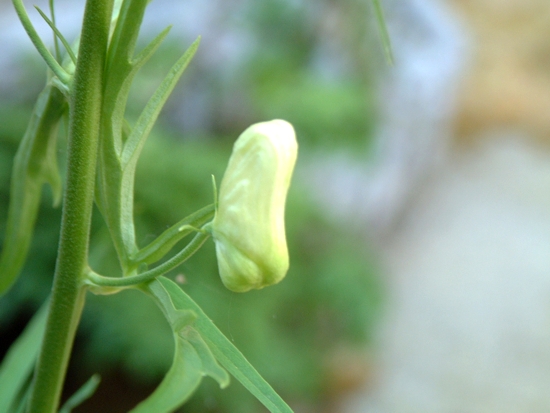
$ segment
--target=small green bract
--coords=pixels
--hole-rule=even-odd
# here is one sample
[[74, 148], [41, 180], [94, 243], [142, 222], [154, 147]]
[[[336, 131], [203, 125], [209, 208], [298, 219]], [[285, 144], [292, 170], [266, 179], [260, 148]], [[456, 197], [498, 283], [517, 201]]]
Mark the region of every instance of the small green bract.
[[252, 125], [242, 133], [235, 143], [229, 163], [221, 184], [217, 212], [212, 224], [212, 234], [215, 240], [219, 271], [222, 281], [227, 288], [236, 292], [243, 292], [253, 289], [259, 289], [277, 283], [283, 279], [289, 267], [289, 259], [285, 233], [284, 214], [286, 198], [296, 160], [298, 147], [293, 127], [288, 122], [281, 120], [273, 120]]

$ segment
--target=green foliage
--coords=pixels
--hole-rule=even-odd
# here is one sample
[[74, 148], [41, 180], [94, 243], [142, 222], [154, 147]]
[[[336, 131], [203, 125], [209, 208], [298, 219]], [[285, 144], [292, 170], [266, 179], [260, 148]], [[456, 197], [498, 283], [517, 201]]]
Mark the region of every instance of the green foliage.
[[33, 43], [36, 49], [49, 67], [59, 80], [61, 84], [67, 87], [70, 80], [70, 75], [52, 55], [42, 41], [40, 37], [34, 28], [28, 16], [22, 1], [20, 0], [13, 0], [12, 2], [23, 26], [29, 37]]
[[147, 288], [157, 299], [163, 301], [173, 310], [191, 312], [197, 316], [195, 325], [196, 331], [192, 329], [186, 332], [185, 339], [191, 343], [197, 349], [197, 353], [201, 353], [200, 348], [205, 356], [201, 357], [204, 366], [212, 365], [204, 372], [214, 377], [223, 388], [229, 384], [228, 376], [222, 375], [226, 371], [220, 369], [219, 365], [215, 362], [214, 357], [237, 379], [273, 413], [292, 413], [292, 411], [264, 379], [259, 375], [242, 354], [221, 332], [195, 302], [179, 287], [173, 282], [163, 277], [159, 277], [159, 279], [151, 282]]
[[388, 63], [393, 64], [393, 55], [390, 36], [389, 35], [385, 20], [383, 9], [381, 5], [380, 0], [372, 0], [375, 11], [376, 18], [378, 25], [384, 50]]
[[[298, 179], [291, 185], [286, 216], [291, 266], [284, 282], [265, 290], [236, 294], [225, 289], [219, 280], [213, 244], [209, 242], [193, 258], [171, 274], [173, 278], [185, 280], [183, 286], [215, 323], [234, 343], [274, 388], [286, 398], [316, 402], [324, 391], [332, 386], [326, 360], [335, 349], [367, 342], [377, 317], [381, 293], [372, 260], [363, 258], [367, 247], [347, 229], [334, 227], [307, 198], [300, 183]], [[89, 296], [81, 328], [81, 374], [88, 375], [97, 372], [107, 376], [117, 365], [138, 383], [156, 383], [169, 368], [174, 347], [170, 328], [154, 304], [136, 291], [126, 291], [116, 296]], [[212, 140], [184, 142], [160, 136], [151, 136], [138, 165], [135, 200], [135, 210], [138, 245], [145, 246], [180, 217], [212, 201], [210, 174], [221, 177], [230, 149]], [[23, 303], [40, 303], [48, 294], [54, 260], [59, 216], [47, 198], [37, 222], [37, 237], [31, 250], [33, 258], [24, 268], [22, 277], [0, 304], [0, 318], [5, 325]], [[223, 411], [255, 412], [258, 405], [236, 381], [223, 391], [206, 380], [185, 407], [188, 412], [215, 411], [207, 406], [215, 405]], [[117, 271], [118, 263], [110, 245], [109, 236], [98, 217], [94, 220], [91, 259], [93, 268], [102, 274]], [[5, 142], [0, 149], [7, 159], [15, 148]], [[7, 188], [3, 182], [0, 198], [5, 200]]]
[[[211, 205], [210, 179], [204, 179], [226, 163], [213, 160], [226, 157], [224, 148], [206, 144], [182, 145], [158, 138], [149, 145], [150, 161], [141, 162], [142, 183], [153, 177], [152, 183], [133, 188], [137, 163], [157, 117], [198, 47], [198, 40], [174, 63], [133, 124], [125, 119], [131, 83], [138, 71], [158, 48], [168, 32], [167, 28], [137, 55], [134, 51], [147, 0], [123, 0], [112, 16], [113, 1], [87, 1], [80, 46], [71, 47], [55, 25], [52, 0], [50, 17], [38, 10], [55, 34], [55, 58], [46, 48], [33, 27], [20, 0], [13, 0], [18, 16], [40, 55], [53, 73], [36, 106], [13, 165], [7, 222], [0, 260], [0, 294], [6, 291], [19, 275], [31, 243], [44, 183], [51, 184], [55, 204], [60, 200], [61, 180], [57, 164], [57, 126], [69, 108], [67, 174], [59, 247], [56, 252], [51, 232], [40, 228], [59, 221], [38, 222], [35, 237], [50, 264], [37, 271], [38, 251], [22, 273], [33, 267], [33, 275], [19, 280], [0, 304], [0, 318], [9, 319], [13, 307], [26, 300], [41, 301], [47, 293], [47, 269], [58, 259], [43, 340], [41, 323], [35, 321], [10, 350], [0, 371], [0, 381], [16, 377], [12, 385], [4, 386], [6, 409], [23, 409], [28, 396], [30, 411], [57, 412], [65, 371], [87, 290], [97, 294], [113, 294], [129, 287], [146, 293], [153, 301], [137, 301], [135, 293], [116, 297], [90, 297], [83, 323], [95, 369], [101, 365], [101, 359], [117, 362], [147, 379], [161, 382], [132, 412], [159, 413], [174, 411], [193, 395], [206, 375], [214, 379], [223, 388], [229, 384], [228, 371], [271, 412], [293, 411], [257, 371], [264, 372], [286, 398], [302, 399], [313, 396], [332, 386], [323, 358], [342, 343], [365, 342], [365, 325], [373, 321], [356, 310], [373, 315], [380, 294], [363, 259], [350, 252], [362, 244], [346, 234], [346, 243], [306, 198], [302, 189], [289, 210], [291, 248], [299, 251], [294, 280], [269, 294], [262, 291], [238, 298], [220, 287], [212, 249], [204, 251], [192, 261], [186, 262], [208, 239], [216, 205]], [[263, 11], [272, 9], [267, 21], [257, 18], [271, 39], [250, 83], [256, 92], [256, 113], [278, 115], [286, 111], [306, 137], [314, 136], [326, 144], [336, 132], [342, 140], [358, 141], [367, 131], [365, 95], [357, 92], [358, 80], [335, 88], [302, 70], [313, 49], [312, 32], [294, 24], [296, 31], [282, 30], [276, 22], [294, 15], [272, 0], [265, 3]], [[256, 407], [235, 390], [216, 397], [226, 409], [248, 412]], [[69, 412], [93, 393], [99, 382], [94, 374], [63, 406], [60, 412]], [[104, 221], [94, 219], [90, 255], [88, 245], [94, 200]], [[281, 61], [282, 44], [291, 40], [299, 45]], [[179, 267], [185, 270], [174, 277], [187, 292], [163, 275]], [[32, 386], [26, 386], [36, 352], [40, 349]], [[198, 395], [189, 405], [189, 411], [205, 411]], [[58, 40], [64, 45], [68, 56], [63, 65]], [[171, 365], [166, 356], [170, 336], [173, 353]], [[183, 247], [182, 239], [193, 231], [195, 237]], [[289, 96], [299, 104], [289, 107], [283, 103]], [[258, 371], [247, 361], [243, 353], [254, 359]], [[158, 184], [173, 181], [168, 192]], [[163, 224], [173, 204], [173, 219]], [[184, 208], [191, 208], [187, 218], [181, 219]], [[288, 89], [273, 85], [283, 79]], [[242, 353], [231, 342], [235, 341], [244, 349]], [[221, 326], [218, 330], [207, 313]], [[328, 110], [337, 103], [340, 111]], [[325, 119], [313, 123], [312, 116]], [[206, 314], [190, 295], [207, 310]]]
[[34, 367], [45, 325], [46, 317], [46, 306], [44, 306], [35, 316], [24, 331], [16, 341], [10, 348], [4, 359], [0, 368], [0, 413], [9, 413], [15, 410], [18, 405], [25, 401], [25, 388], [28, 387], [28, 382]]
[[63, 95], [55, 88], [48, 85], [40, 95], [36, 104], [26, 131], [15, 157], [11, 181], [10, 200], [6, 233], [0, 258], [0, 296], [10, 287], [17, 277], [26, 259], [28, 250], [32, 239], [34, 225], [40, 204], [42, 184], [47, 183], [51, 186], [54, 197], [54, 204], [59, 205], [61, 198], [61, 179], [57, 164], [57, 143], [58, 125], [67, 108]]
[[[225, 290], [219, 281], [213, 246], [209, 243], [173, 275], [184, 274], [185, 280], [184, 288], [199, 303], [225, 334], [234, 339], [237, 346], [276, 389], [295, 398], [314, 399], [328, 383], [323, 361], [334, 348], [347, 343], [364, 343], [375, 320], [380, 297], [380, 290], [372, 263], [363, 257], [366, 247], [359, 239], [350, 238], [349, 230], [335, 228], [307, 198], [298, 181], [293, 183], [287, 208], [287, 231], [291, 261], [289, 273], [282, 283], [269, 289], [240, 295]], [[165, 139], [153, 138], [145, 149], [138, 168], [136, 188], [136, 221], [138, 230], [137, 240], [144, 243], [183, 212], [191, 211], [212, 199], [207, 183], [212, 173], [220, 177], [229, 149], [213, 143], [180, 143]], [[133, 352], [142, 346], [149, 348], [138, 352], [153, 363], [163, 362], [154, 349], [156, 339], [159, 347], [166, 348], [167, 334], [144, 334], [140, 340], [125, 339], [123, 334], [117, 334], [117, 340], [124, 340], [125, 344], [118, 342], [113, 354], [120, 354], [126, 367], [135, 372], [138, 363]], [[134, 318], [131, 308], [146, 305], [135, 296], [127, 305], [119, 303], [115, 312], [119, 315], [115, 320], [111, 317], [97, 324], [114, 323], [110, 330], [125, 329], [126, 317]], [[222, 393], [212, 389], [219, 404], [229, 406], [245, 397], [234, 384]], [[143, 309], [135, 314], [136, 322], [147, 313], [148, 324], [155, 326], [153, 309]], [[192, 403], [198, 412], [206, 409], [200, 400], [209, 400], [203, 390]], [[143, 379], [154, 379], [158, 368], [149, 370], [137, 369]], [[89, 301], [91, 313], [98, 314], [100, 307]], [[133, 348], [127, 358], [121, 348]], [[109, 356], [105, 348], [102, 360]], [[248, 411], [242, 405], [238, 411]]]
[[78, 389], [63, 405], [59, 411], [59, 413], [69, 413], [76, 407], [83, 403], [87, 399], [92, 396], [95, 391], [100, 383], [100, 379], [99, 375], [95, 374]]
[[[262, 118], [282, 118], [294, 125], [302, 148], [323, 150], [347, 148], [354, 152], [365, 153], [369, 146], [374, 122], [374, 109], [372, 91], [372, 76], [369, 72], [369, 56], [364, 44], [368, 37], [364, 28], [368, 19], [368, 5], [361, 1], [343, 0], [337, 4], [327, 1], [316, 2], [317, 6], [282, 0], [263, 1], [245, 15], [243, 24], [252, 28], [257, 40], [256, 47], [241, 68], [237, 81], [239, 93], [249, 94], [252, 115]], [[319, 50], [324, 47], [331, 47], [336, 50], [321, 59], [338, 59], [338, 61], [317, 62]], [[319, 67], [334, 65], [337, 69], [332, 73], [324, 73]], [[381, 11], [377, 0], [373, 0], [376, 11]], [[382, 33], [386, 33], [383, 22], [379, 21]], [[326, 29], [334, 24], [337, 29]]]
[[[322, 80], [308, 73], [298, 74], [282, 83], [277, 82], [275, 87], [268, 83], [262, 84], [256, 89], [257, 97], [257, 107], [267, 118], [276, 117], [287, 119], [295, 126], [297, 133], [303, 140], [306, 147], [313, 146], [320, 148], [343, 148], [347, 146], [364, 153], [369, 143], [368, 137], [371, 133], [372, 121], [370, 117], [373, 111], [368, 93], [359, 82], [352, 80], [337, 83]], [[273, 82], [267, 78], [265, 82]]]

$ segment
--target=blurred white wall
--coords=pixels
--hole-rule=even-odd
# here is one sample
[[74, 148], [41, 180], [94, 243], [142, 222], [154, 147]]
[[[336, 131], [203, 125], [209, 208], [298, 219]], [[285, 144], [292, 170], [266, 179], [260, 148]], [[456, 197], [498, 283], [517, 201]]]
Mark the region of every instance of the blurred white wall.
[[[393, 7], [445, 7], [452, 27], [458, 21], [462, 31], [453, 31], [469, 45], [467, 54], [454, 61], [448, 49], [439, 56], [459, 69], [447, 81], [459, 80], [440, 89], [456, 91], [442, 108], [448, 116], [448, 129], [437, 130], [437, 116], [418, 118], [408, 131], [409, 137], [394, 154], [416, 154], [408, 161], [404, 155], [393, 160], [413, 175], [403, 180], [412, 196], [398, 201], [392, 208], [401, 208], [402, 213], [395, 215], [391, 230], [383, 238], [375, 237], [385, 269], [389, 295], [385, 317], [381, 324], [375, 354], [374, 381], [349, 399], [337, 410], [349, 413], [541, 413], [550, 411], [550, 224], [550, 110], [546, 110], [550, 97], [550, 43], [549, 39], [550, 5], [547, 1], [486, 0], [426, 1], [403, 0], [388, 3], [388, 20], [392, 21]], [[425, 97], [426, 113], [438, 113], [440, 102], [435, 94], [429, 93], [443, 78], [435, 76], [431, 85], [429, 75], [412, 96]], [[398, 129], [406, 109], [394, 113], [386, 130]], [[415, 50], [410, 32], [403, 44], [421, 60], [421, 50]], [[415, 163], [425, 167], [423, 183], [415, 179]], [[436, 132], [431, 139], [419, 139], [424, 131]], [[435, 166], [439, 147], [446, 156]], [[380, 145], [388, 145], [393, 139], [384, 134]], [[430, 65], [439, 73], [435, 61], [423, 60]], [[393, 190], [391, 185], [382, 187], [382, 192]], [[393, 70], [400, 71], [398, 58]], [[402, 41], [399, 33], [394, 39], [396, 43]], [[437, 38], [436, 31], [426, 35]], [[403, 21], [413, 27], [418, 23]]]
[[374, 385], [349, 400], [345, 413], [489, 413], [546, 412], [550, 410], [550, 216], [550, 153], [525, 144], [524, 136], [504, 131], [487, 136], [476, 150], [454, 155], [419, 193], [393, 237], [379, 250], [385, 266], [389, 296], [385, 316], [381, 324], [375, 354]]

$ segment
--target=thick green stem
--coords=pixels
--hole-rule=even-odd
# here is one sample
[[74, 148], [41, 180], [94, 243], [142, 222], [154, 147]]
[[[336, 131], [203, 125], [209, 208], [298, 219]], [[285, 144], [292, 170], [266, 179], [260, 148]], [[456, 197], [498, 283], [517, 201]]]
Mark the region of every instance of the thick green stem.
[[35, 375], [29, 409], [30, 413], [53, 413], [57, 410], [73, 341], [84, 303], [85, 294], [82, 279], [87, 266], [89, 237], [94, 191], [99, 126], [104, 78], [104, 69], [112, 7], [112, 0], [88, 0], [85, 9], [79, 53], [71, 94], [68, 160], [66, 189], [63, 205], [62, 223], [56, 268], [47, 325]]

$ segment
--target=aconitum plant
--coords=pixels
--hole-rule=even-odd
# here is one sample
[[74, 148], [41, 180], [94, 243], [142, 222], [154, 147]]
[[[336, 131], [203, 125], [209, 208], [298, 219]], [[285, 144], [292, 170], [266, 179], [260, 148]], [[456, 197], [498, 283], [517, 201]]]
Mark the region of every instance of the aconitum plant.
[[[292, 412], [290, 408], [264, 380], [183, 289], [164, 275], [190, 258], [212, 235], [215, 239], [221, 278], [228, 288], [240, 292], [280, 282], [287, 272], [289, 261], [284, 228], [284, 206], [297, 154], [297, 143], [292, 125], [282, 120], [260, 123], [249, 127], [237, 141], [220, 188], [219, 206], [215, 182], [213, 202], [171, 226], [147, 246], [139, 246], [136, 241], [133, 213], [134, 177], [139, 155], [164, 104], [198, 48], [199, 40], [195, 41], [170, 69], [134, 124], [124, 118], [130, 87], [137, 72], [150, 58], [170, 30], [164, 30], [137, 54], [135, 44], [148, 0], [87, 0], [79, 43], [71, 46], [55, 26], [53, 0], [50, 4], [50, 16], [38, 10], [53, 31], [56, 39], [54, 53], [49, 51], [34, 29], [21, 0], [12, 1], [26, 32], [49, 68], [47, 84], [39, 96], [13, 166], [7, 229], [0, 260], [0, 294], [5, 293], [17, 278], [27, 257], [44, 183], [52, 187], [55, 203], [63, 208], [57, 260], [51, 296], [7, 354], [0, 368], [0, 412], [54, 413], [58, 411], [67, 412], [92, 395], [99, 382], [95, 375], [59, 409], [60, 397], [73, 342], [87, 294], [113, 294], [131, 288], [142, 292], [158, 305], [171, 328], [175, 345], [172, 365], [155, 391], [133, 409], [134, 413], [160, 413], [173, 411], [186, 402], [206, 375], [215, 379], [222, 388], [229, 385], [230, 374], [239, 381], [272, 412]], [[120, 265], [119, 274], [98, 274], [88, 263], [90, 228], [94, 202], [108, 228]], [[58, 126], [66, 117], [68, 121], [68, 145], [67, 164], [63, 183], [56, 158]], [[189, 236], [191, 240], [182, 248], [179, 243]]]
[[[139, 156], [162, 108], [199, 46], [198, 38], [169, 70], [134, 124], [124, 119], [128, 97], [134, 76], [151, 57], [168, 34], [169, 28], [163, 31], [139, 52], [135, 50], [140, 27], [149, 0], [87, 0], [79, 40], [70, 45], [56, 26], [53, 1], [48, 14], [38, 11], [51, 28], [55, 39], [53, 51], [48, 50], [34, 28], [21, 0], [12, 0], [22, 25], [48, 68], [47, 82], [37, 101], [13, 163], [7, 224], [0, 259], [0, 297], [13, 285], [26, 261], [40, 203], [42, 186], [46, 184], [52, 188], [54, 204], [63, 208], [54, 279], [50, 296], [9, 350], [0, 367], [0, 413], [67, 413], [93, 394], [100, 381], [94, 375], [60, 407], [60, 398], [75, 335], [88, 294], [105, 294], [115, 301], [120, 290], [135, 289], [148, 297], [158, 306], [171, 328], [174, 342], [173, 362], [157, 388], [130, 411], [134, 413], [161, 413], [174, 411], [186, 402], [206, 376], [211, 376], [223, 388], [229, 385], [231, 375], [272, 412], [293, 412], [182, 288], [164, 275], [189, 259], [211, 236], [215, 243], [221, 282], [232, 291], [241, 292], [262, 288], [282, 281], [290, 265], [284, 225], [284, 208], [298, 149], [293, 126], [281, 119], [251, 125], [237, 140], [218, 194], [213, 180], [213, 202], [175, 223], [147, 245], [137, 245], [134, 221], [134, 177]], [[89, 263], [90, 226], [95, 204], [109, 232], [119, 263], [117, 274], [99, 274]], [[61, 174], [57, 160], [59, 127], [66, 119], [68, 148], [65, 171]], [[383, 17], [377, 0], [372, 0], [380, 23]], [[382, 30], [387, 47], [387, 33]]]

